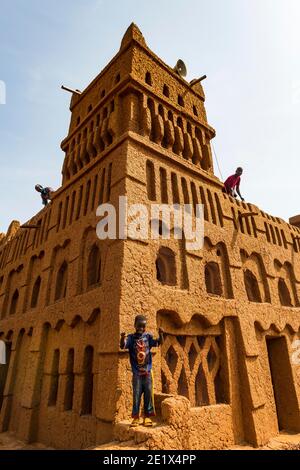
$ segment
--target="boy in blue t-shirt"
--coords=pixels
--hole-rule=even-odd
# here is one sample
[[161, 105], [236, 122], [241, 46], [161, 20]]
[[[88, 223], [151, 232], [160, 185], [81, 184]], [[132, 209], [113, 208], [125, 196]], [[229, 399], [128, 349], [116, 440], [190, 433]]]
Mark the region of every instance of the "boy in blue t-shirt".
[[144, 426], [152, 426], [151, 416], [155, 416], [155, 412], [153, 400], [152, 358], [151, 348], [161, 345], [163, 341], [163, 336], [161, 330], [159, 333], [159, 339], [154, 339], [152, 335], [146, 332], [146, 325], [147, 321], [146, 317], [142, 315], [136, 316], [134, 325], [136, 330], [134, 334], [129, 334], [125, 340], [126, 334], [122, 332], [120, 343], [120, 349], [129, 349], [130, 361], [133, 375], [132, 379], [133, 399], [133, 403], [132, 416], [133, 420], [131, 426], [134, 427], [139, 425], [140, 406], [143, 393], [144, 395]]
[[36, 185], [35, 186], [35, 190], [41, 194], [42, 202], [44, 206], [47, 206], [49, 201], [51, 200], [51, 194], [53, 191], [53, 189], [49, 187], [44, 187], [38, 184]]

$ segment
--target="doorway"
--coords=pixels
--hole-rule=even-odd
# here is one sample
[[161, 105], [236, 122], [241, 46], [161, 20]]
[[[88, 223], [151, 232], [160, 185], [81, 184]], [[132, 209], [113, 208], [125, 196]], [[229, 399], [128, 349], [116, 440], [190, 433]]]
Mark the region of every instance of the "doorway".
[[8, 372], [10, 359], [11, 351], [11, 342], [6, 342], [6, 355], [5, 353], [6, 359], [6, 364], [0, 364], [0, 411], [1, 411], [3, 400], [3, 396], [5, 388], [6, 381]]
[[282, 336], [280, 337], [266, 337], [268, 355], [270, 370], [277, 416], [279, 431], [281, 430], [299, 432], [300, 430], [300, 418], [299, 409], [295, 386], [292, 371], [288, 348], [286, 337]]

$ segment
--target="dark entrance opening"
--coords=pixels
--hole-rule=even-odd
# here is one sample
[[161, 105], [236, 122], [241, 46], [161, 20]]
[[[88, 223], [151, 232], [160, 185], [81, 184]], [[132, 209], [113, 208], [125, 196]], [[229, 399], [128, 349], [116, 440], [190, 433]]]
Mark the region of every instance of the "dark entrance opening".
[[279, 430], [300, 432], [300, 420], [298, 404], [288, 349], [286, 338], [283, 336], [281, 337], [266, 337], [271, 377], [277, 414], [278, 424]]
[[0, 412], [2, 406], [3, 400], [3, 396], [5, 388], [6, 381], [9, 367], [9, 364], [11, 352], [11, 344], [10, 342], [6, 342], [6, 364], [0, 364]]

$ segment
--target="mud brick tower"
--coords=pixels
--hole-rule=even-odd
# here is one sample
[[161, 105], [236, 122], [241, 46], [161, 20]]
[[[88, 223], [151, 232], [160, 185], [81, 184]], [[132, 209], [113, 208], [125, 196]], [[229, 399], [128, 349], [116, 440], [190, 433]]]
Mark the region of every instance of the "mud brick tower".
[[[300, 367], [293, 359], [293, 342], [299, 338], [300, 312], [300, 217], [291, 219], [291, 224], [263, 212], [252, 204], [239, 202], [222, 193], [222, 182], [214, 175], [210, 143], [216, 132], [207, 122], [202, 85], [191, 86], [149, 50], [139, 29], [132, 24], [123, 37], [120, 50], [107, 66], [80, 95], [74, 93], [70, 104], [71, 120], [68, 135], [60, 145], [65, 154], [62, 172], [62, 185], [54, 194], [52, 202], [22, 227], [15, 220], [0, 241], [0, 339], [6, 341], [8, 362], [0, 367], [0, 431], [10, 431], [26, 441], [38, 441], [57, 448], [83, 448], [115, 440], [134, 440], [152, 448], [224, 448], [243, 441], [259, 446], [282, 430], [300, 432]], [[96, 235], [96, 206], [107, 201], [118, 206], [118, 197], [126, 194], [129, 203], [203, 203], [205, 211], [205, 244], [202, 250], [188, 251], [184, 240], [99, 240]], [[134, 316], [138, 313], [147, 314], [150, 329], [155, 335], [160, 327], [165, 333], [165, 344], [154, 353], [155, 396], [159, 424], [152, 429], [129, 430], [125, 423], [131, 412], [131, 374], [127, 353], [119, 350], [120, 331], [131, 332]]]

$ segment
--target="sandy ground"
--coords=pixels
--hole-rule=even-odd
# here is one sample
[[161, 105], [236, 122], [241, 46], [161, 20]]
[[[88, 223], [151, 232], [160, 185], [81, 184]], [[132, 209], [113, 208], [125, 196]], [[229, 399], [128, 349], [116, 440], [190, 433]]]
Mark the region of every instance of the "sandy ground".
[[[271, 439], [266, 446], [260, 448], [260, 450], [300, 450], [300, 434], [290, 434], [282, 433], [277, 436]], [[244, 446], [236, 445], [230, 450], [258, 450], [246, 444]]]
[[[280, 435], [270, 440], [268, 444], [260, 449], [265, 450], [300, 450], [300, 434], [289, 434], [281, 433]], [[55, 450], [38, 443], [26, 444], [23, 442], [16, 439], [13, 434], [7, 433], [0, 433], [0, 450]], [[118, 442], [114, 442], [96, 447], [92, 450], [148, 450], [143, 444], [137, 445], [132, 441], [128, 441], [123, 443]], [[229, 450], [255, 450], [254, 448], [246, 444], [247, 445], [238, 445], [234, 446]]]
[[0, 433], [0, 451], [3, 450], [43, 450], [47, 449], [47, 447], [41, 444], [37, 443], [30, 444], [26, 444], [23, 442], [16, 439], [13, 434], [7, 433]]
[[[275, 438], [271, 439], [267, 445], [258, 449], [250, 446], [248, 444], [242, 445], [236, 445], [227, 450], [300, 450], [300, 434], [294, 435], [285, 434], [281, 434]], [[97, 447], [93, 450], [149, 450], [142, 445], [136, 446], [133, 441], [131, 442], [126, 442], [122, 443], [118, 442], [114, 442]]]

